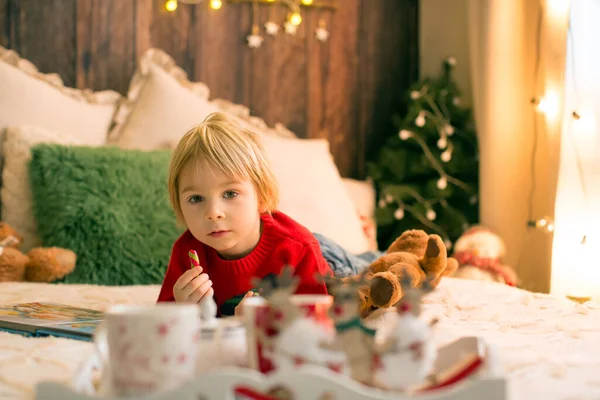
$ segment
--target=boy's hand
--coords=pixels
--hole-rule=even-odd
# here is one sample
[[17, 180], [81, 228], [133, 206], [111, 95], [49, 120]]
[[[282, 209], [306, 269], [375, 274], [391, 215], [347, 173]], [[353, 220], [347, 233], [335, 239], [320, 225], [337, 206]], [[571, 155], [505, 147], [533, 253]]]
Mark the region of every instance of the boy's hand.
[[235, 307], [234, 314], [237, 318], [238, 317], [242, 316], [243, 308], [243, 303], [246, 298], [251, 297], [258, 296], [258, 294], [252, 291], [250, 291], [246, 293], [246, 294], [242, 299], [239, 304]]
[[198, 303], [205, 297], [213, 295], [214, 291], [212, 287], [212, 282], [206, 273], [202, 273], [203, 268], [199, 266], [190, 269], [180, 276], [176, 282], [173, 289], [174, 297], [176, 302]]

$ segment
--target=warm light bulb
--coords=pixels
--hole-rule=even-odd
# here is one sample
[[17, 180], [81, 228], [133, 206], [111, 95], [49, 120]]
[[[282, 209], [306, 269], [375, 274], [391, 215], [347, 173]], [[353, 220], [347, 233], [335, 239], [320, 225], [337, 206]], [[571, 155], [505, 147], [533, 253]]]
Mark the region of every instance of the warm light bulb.
[[449, 162], [451, 159], [452, 155], [451, 151], [447, 150], [440, 155], [440, 159], [444, 162]]
[[415, 124], [417, 127], [421, 127], [425, 126], [426, 121], [425, 119], [425, 115], [424, 111], [420, 111], [418, 115], [415, 120]]
[[548, 91], [545, 96], [539, 99], [537, 103], [537, 109], [542, 112], [548, 117], [552, 119], [556, 118], [559, 112], [560, 100], [558, 94], [554, 91]]
[[401, 140], [405, 140], [409, 139], [412, 135], [412, 132], [404, 129], [400, 131], [398, 135]]
[[302, 4], [309, 6], [310, 5], [313, 3], [313, 0], [302, 0]]
[[398, 208], [394, 213], [394, 217], [396, 220], [400, 220], [403, 219], [404, 215], [404, 209], [402, 208]]
[[178, 1], [176, 0], [168, 0], [165, 4], [165, 6], [166, 10], [171, 12], [176, 10], [178, 6]]
[[436, 216], [436, 214], [434, 210], [430, 209], [426, 211], [426, 218], [431, 221], [435, 220]]
[[447, 180], [445, 177], [441, 177], [437, 182], [436, 186], [437, 186], [438, 189], [443, 190], [447, 188]]
[[554, 232], [555, 228], [554, 222], [551, 217], [545, 216], [537, 220], [528, 222], [528, 225], [549, 233]]
[[573, 113], [573, 129], [575, 134], [579, 134], [595, 136], [596, 130], [596, 121], [595, 114], [593, 108], [589, 105], [585, 105], [580, 107], [581, 108]]
[[289, 20], [292, 25], [299, 26], [302, 22], [302, 18], [300, 14], [296, 12], [291, 15]]
[[551, 16], [557, 19], [564, 19], [569, 10], [569, 0], [547, 0], [548, 11]]
[[212, 9], [217, 10], [221, 8], [222, 6], [222, 1], [220, 0], [211, 0], [211, 2], [210, 4]]

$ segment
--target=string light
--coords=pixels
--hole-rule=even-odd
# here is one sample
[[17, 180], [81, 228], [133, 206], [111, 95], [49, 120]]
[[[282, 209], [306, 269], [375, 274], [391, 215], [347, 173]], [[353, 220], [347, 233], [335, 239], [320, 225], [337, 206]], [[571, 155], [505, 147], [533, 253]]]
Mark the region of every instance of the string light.
[[447, 179], [444, 177], [442, 177], [437, 181], [436, 185], [438, 189], [443, 190], [447, 188]]
[[430, 209], [427, 210], [426, 214], [426, 218], [431, 221], [435, 220], [436, 216], [437, 216], [434, 210], [430, 208]]
[[564, 15], [569, 11], [570, 1], [566, 0], [547, 0], [549, 15], [553, 18], [559, 20], [559, 21], [564, 19]]
[[418, 127], [422, 127], [424, 126], [426, 122], [425, 117], [425, 112], [421, 110], [415, 120], [415, 125]]
[[[411, 130], [410, 126], [399, 130], [397, 134], [401, 141], [413, 140], [418, 144], [433, 168], [440, 174], [435, 184], [438, 189], [442, 191], [447, 189], [450, 184], [465, 191], [469, 197], [475, 192], [470, 185], [454, 177], [447, 174], [442, 163], [447, 163], [452, 159], [453, 145], [452, 141], [449, 137], [456, 133], [455, 128], [450, 121], [450, 110], [444, 102], [437, 104], [437, 96], [430, 94], [428, 85], [424, 85], [419, 89], [410, 91], [409, 96], [412, 101], [424, 102], [413, 121], [414, 126], [421, 128], [428, 126], [434, 127], [439, 135], [436, 145], [442, 152], [437, 157], [432, 151], [424, 135], [417, 131]], [[433, 207], [438, 205], [444, 209], [453, 209], [445, 199], [437, 197], [430, 199], [425, 199], [415, 190], [405, 185], [386, 185], [387, 187], [381, 192], [378, 204], [380, 208], [389, 209], [394, 219], [399, 220], [404, 218], [407, 212], [418, 221], [441, 236], [449, 248], [453, 245], [446, 232], [446, 227], [434, 222], [437, 218], [437, 214]], [[417, 204], [413, 206], [404, 202], [407, 195], [413, 197]], [[454, 97], [446, 99], [456, 105], [460, 104], [460, 98]], [[397, 206], [390, 206], [388, 195], [392, 194]], [[456, 59], [446, 61], [451, 66], [456, 64]], [[441, 95], [447, 97], [450, 93], [446, 90], [442, 90]]]
[[559, 96], [557, 92], [553, 90], [549, 90], [543, 97], [539, 98], [535, 98], [531, 101], [535, 106], [537, 110], [545, 114], [549, 118], [553, 119], [557, 117], [559, 112], [560, 104], [560, 100]]
[[313, 3], [313, 0], [302, 0], [302, 4], [309, 6], [310, 5]]
[[302, 22], [302, 18], [300, 14], [301, 13], [295, 12], [293, 13], [292, 13], [289, 19], [289, 21], [292, 25], [297, 26], [299, 26]]
[[596, 120], [594, 110], [588, 105], [579, 106], [579, 110], [573, 111], [572, 114], [573, 121], [572, 126], [573, 130], [579, 134], [584, 135], [594, 135], [596, 132]]
[[437, 142], [437, 146], [439, 149], [443, 149], [447, 147], [447, 141], [445, 137], [441, 137]]
[[402, 208], [397, 208], [394, 213], [394, 217], [396, 220], [400, 220], [404, 218], [404, 209]]
[[402, 140], [407, 140], [412, 136], [412, 132], [411, 132], [407, 130], [403, 129], [404, 130], [400, 130], [399, 134], [399, 138]]
[[554, 232], [555, 228], [555, 226], [552, 218], [547, 216], [545, 216], [541, 218], [536, 220], [529, 220], [527, 224], [530, 227], [532, 227], [545, 232], [550, 233]]
[[447, 163], [448, 162], [451, 160], [451, 151], [447, 150], [440, 155], [440, 158], [442, 161]]
[[222, 6], [222, 1], [220, 0], [211, 0], [211, 2], [210, 4], [212, 9], [217, 10], [221, 8]]
[[172, 12], [176, 10], [178, 6], [178, 1], [176, 0], [168, 0], [165, 4], [165, 9], [170, 12]]

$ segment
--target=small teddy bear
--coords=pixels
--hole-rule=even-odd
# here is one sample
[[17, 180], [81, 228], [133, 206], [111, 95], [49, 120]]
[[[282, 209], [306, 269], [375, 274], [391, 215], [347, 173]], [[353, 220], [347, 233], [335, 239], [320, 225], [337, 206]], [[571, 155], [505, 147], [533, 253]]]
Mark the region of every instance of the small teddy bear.
[[43, 282], [52, 282], [61, 279], [73, 271], [76, 264], [76, 254], [71, 250], [55, 247], [38, 247], [30, 250], [27, 254], [23, 254], [19, 249], [22, 243], [22, 236], [17, 232], [8, 224], [0, 222], [0, 282], [20, 281]]
[[[458, 267], [458, 263], [456, 259], [447, 256], [447, 248], [439, 235], [429, 235], [423, 230], [407, 230], [390, 245], [385, 254], [376, 260], [369, 266], [366, 274], [367, 284], [358, 288], [361, 304], [361, 314], [364, 318], [377, 309], [393, 307], [403, 296], [402, 281], [409, 279], [413, 287], [418, 287], [427, 280], [432, 287], [436, 287], [439, 283], [443, 276], [451, 275]], [[356, 280], [356, 277], [343, 278], [348, 281]]]

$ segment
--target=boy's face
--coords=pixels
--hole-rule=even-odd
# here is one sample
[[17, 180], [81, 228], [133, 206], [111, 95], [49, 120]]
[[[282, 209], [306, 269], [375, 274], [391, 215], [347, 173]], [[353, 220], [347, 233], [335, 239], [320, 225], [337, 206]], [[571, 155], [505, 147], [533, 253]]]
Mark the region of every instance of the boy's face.
[[225, 175], [217, 169], [213, 168], [203, 161], [190, 161], [182, 169], [179, 178], [179, 193], [181, 210], [188, 228], [196, 239], [213, 248], [225, 259], [237, 259], [249, 254], [258, 243], [260, 238], [260, 217], [258, 197], [254, 185], [248, 181], [237, 181]]

